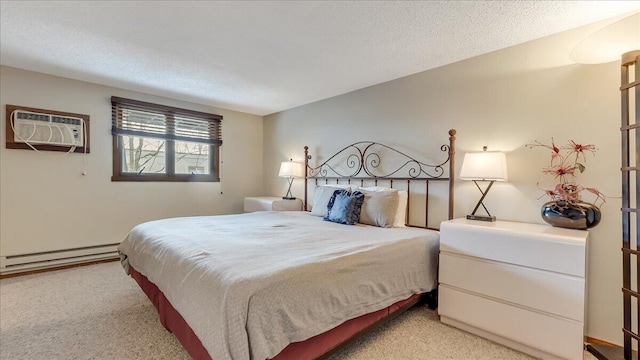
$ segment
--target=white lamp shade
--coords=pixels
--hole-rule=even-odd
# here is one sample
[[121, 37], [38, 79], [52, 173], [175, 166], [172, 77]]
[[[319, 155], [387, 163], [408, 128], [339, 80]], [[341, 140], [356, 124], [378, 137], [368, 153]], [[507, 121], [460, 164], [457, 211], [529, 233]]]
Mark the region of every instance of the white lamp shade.
[[623, 54], [640, 49], [640, 12], [618, 21], [599, 30], [583, 40], [571, 51], [570, 56], [571, 60], [581, 64], [596, 64], [609, 62], [619, 60]]
[[466, 180], [482, 180], [505, 181], [508, 179], [507, 174], [506, 157], [504, 153], [500, 152], [494, 152], [484, 151], [482, 152], [474, 152], [466, 153], [464, 158], [460, 175], [460, 178]]
[[279, 177], [293, 178], [297, 178], [304, 177], [305, 173], [304, 172], [304, 166], [302, 163], [290, 161], [286, 161], [281, 163], [279, 173]]

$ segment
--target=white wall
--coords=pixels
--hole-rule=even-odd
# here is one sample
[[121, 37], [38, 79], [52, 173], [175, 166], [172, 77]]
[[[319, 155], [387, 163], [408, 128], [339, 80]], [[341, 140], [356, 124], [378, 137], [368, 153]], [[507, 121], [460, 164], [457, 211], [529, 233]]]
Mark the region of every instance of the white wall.
[[[528, 149], [524, 146], [537, 140], [548, 142], [553, 136], [558, 144], [571, 140], [596, 145], [599, 150], [595, 157], [587, 157], [586, 172], [578, 178], [580, 184], [596, 187], [611, 197], [602, 208], [603, 218], [601, 224], [590, 231], [588, 285], [588, 336], [620, 344], [622, 340], [621, 260], [620, 199], [620, 155], [619, 62], [600, 65], [576, 65], [567, 58], [571, 48], [601, 24], [596, 24], [506, 49], [264, 117], [264, 169], [266, 189], [272, 194], [284, 194], [286, 182], [276, 176], [279, 162], [291, 157], [303, 161], [302, 147], [308, 145], [315, 162], [318, 156], [325, 158], [349, 143], [361, 140], [379, 141], [415, 153], [438, 154], [439, 145], [447, 142], [447, 129], [458, 129], [458, 172], [465, 151], [481, 151], [483, 145], [507, 152], [509, 183], [496, 183], [485, 203], [495, 216], [503, 220], [543, 223], [539, 214], [541, 206], [546, 200], [537, 186], [554, 186], [554, 180], [540, 172], [549, 163], [548, 152], [538, 149]], [[457, 181], [455, 217], [470, 213], [480, 195], [471, 182]], [[302, 186], [298, 181], [293, 196], [302, 196]]]
[[[149, 220], [180, 216], [225, 214], [242, 212], [243, 196], [259, 195], [263, 193], [262, 177], [263, 119], [258, 116], [200, 105], [7, 67], [0, 67], [0, 100], [2, 107], [0, 159], [0, 256], [121, 242], [133, 225]], [[112, 168], [111, 103], [111, 95], [223, 115], [222, 183], [193, 183], [111, 182]], [[71, 154], [61, 157], [61, 153], [5, 149], [5, 108], [7, 104], [90, 115], [91, 154]], [[81, 176], [85, 165], [87, 176]]]

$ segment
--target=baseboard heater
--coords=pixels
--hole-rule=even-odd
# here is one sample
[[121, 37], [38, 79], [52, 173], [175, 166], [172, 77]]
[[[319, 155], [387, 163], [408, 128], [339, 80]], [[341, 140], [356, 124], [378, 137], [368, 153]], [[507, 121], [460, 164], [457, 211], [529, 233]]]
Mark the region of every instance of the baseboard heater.
[[4, 256], [0, 256], [0, 275], [61, 266], [70, 265], [118, 257], [117, 249], [119, 243], [82, 247], [68, 249]]

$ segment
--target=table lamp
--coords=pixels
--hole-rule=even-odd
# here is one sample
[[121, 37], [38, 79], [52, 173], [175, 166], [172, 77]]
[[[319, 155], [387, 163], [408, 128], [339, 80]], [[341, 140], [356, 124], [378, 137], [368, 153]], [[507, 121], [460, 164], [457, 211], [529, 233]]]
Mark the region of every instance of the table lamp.
[[[490, 221], [495, 221], [496, 218], [490, 214], [483, 202], [490, 189], [495, 181], [507, 181], [507, 176], [506, 157], [504, 153], [496, 151], [486, 151], [488, 147], [484, 146], [482, 152], [474, 152], [466, 153], [463, 161], [460, 178], [464, 180], [472, 180], [482, 195], [471, 214], [467, 215], [467, 219], [473, 220]], [[489, 181], [489, 185], [483, 191], [477, 181]], [[488, 215], [475, 215], [481, 205]]]
[[303, 164], [298, 162], [294, 162], [292, 159], [289, 161], [282, 162], [280, 168], [279, 173], [279, 177], [283, 177], [288, 179], [289, 186], [286, 195], [281, 198], [288, 200], [292, 200], [297, 199], [291, 195], [291, 189], [292, 183], [294, 178], [299, 178], [304, 177], [305, 173]]

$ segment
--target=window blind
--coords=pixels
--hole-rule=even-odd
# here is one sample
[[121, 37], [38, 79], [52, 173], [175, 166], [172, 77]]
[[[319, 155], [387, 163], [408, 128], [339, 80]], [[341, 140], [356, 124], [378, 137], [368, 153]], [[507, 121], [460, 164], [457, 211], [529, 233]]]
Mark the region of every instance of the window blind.
[[223, 116], [176, 108], [112, 96], [112, 135], [126, 135], [211, 144], [212, 145], [222, 145], [221, 122]]

